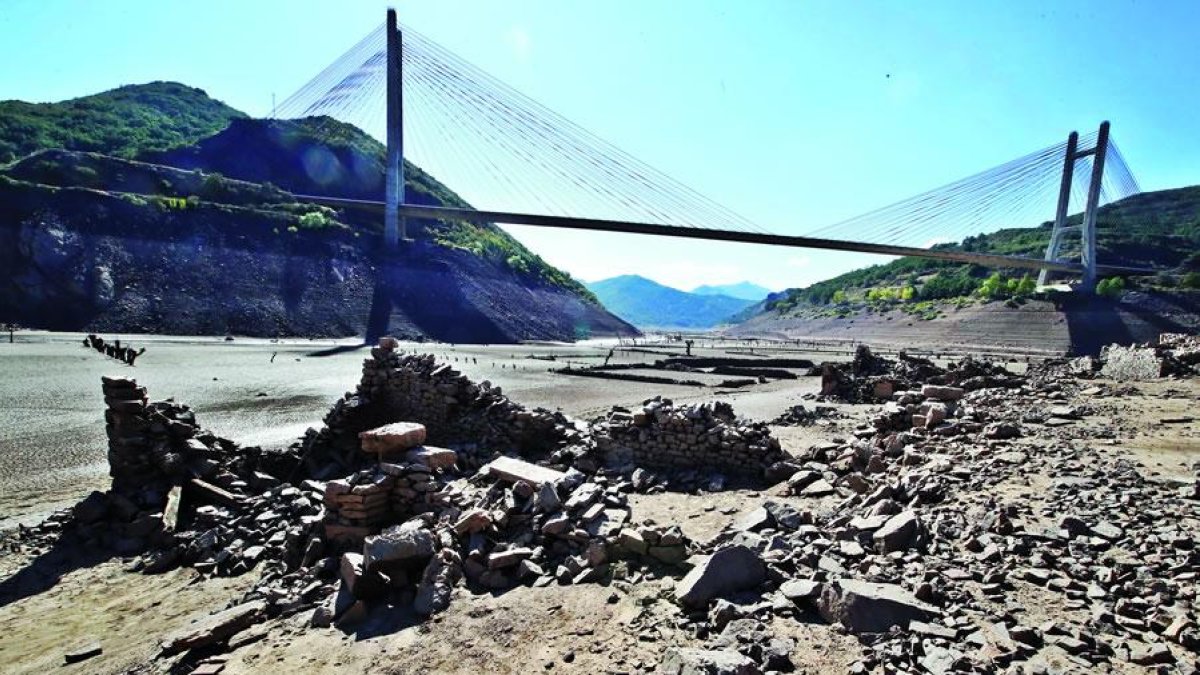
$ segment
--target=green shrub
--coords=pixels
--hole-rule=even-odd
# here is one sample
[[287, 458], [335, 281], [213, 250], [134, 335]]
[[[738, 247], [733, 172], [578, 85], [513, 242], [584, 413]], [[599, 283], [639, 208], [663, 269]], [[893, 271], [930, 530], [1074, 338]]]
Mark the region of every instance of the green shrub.
[[1124, 278], [1120, 277], [1113, 277], [1101, 280], [1097, 285], [1096, 290], [1097, 294], [1106, 297], [1117, 297], [1121, 295], [1125, 289], [1126, 285]]
[[299, 229], [310, 230], [320, 230], [330, 226], [332, 221], [323, 213], [318, 211], [302, 214], [298, 220], [298, 225]]

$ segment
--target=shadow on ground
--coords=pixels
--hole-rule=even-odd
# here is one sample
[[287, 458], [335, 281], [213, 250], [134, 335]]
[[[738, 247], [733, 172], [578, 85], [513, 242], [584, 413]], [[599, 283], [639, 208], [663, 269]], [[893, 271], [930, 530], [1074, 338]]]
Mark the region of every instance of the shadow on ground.
[[24, 567], [0, 583], [0, 606], [4, 606], [52, 589], [67, 575], [78, 570], [94, 566], [118, 556], [115, 552], [105, 546], [84, 543], [74, 533], [68, 532], [57, 538], [51, 547], [32, 560]]

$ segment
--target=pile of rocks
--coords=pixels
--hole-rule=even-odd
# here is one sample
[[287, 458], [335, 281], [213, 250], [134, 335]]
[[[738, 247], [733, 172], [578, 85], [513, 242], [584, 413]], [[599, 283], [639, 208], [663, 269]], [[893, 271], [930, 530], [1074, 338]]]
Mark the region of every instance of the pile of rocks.
[[619, 558], [645, 565], [678, 565], [688, 558], [690, 543], [678, 528], [665, 528], [649, 524], [629, 526], [628, 483], [601, 475], [588, 476], [574, 469], [563, 472], [504, 456], [487, 465], [475, 476], [473, 487], [460, 491], [444, 484], [426, 511], [364, 540], [361, 553], [352, 550], [340, 557], [338, 591], [317, 609], [312, 620], [320, 626], [336, 620], [341, 626], [361, 620], [376, 603], [411, 604], [418, 613], [428, 615], [446, 608], [459, 581], [476, 592], [494, 592], [521, 584], [536, 585], [591, 583], [611, 576], [611, 562]]
[[733, 474], [763, 475], [768, 467], [784, 458], [785, 454], [765, 423], [739, 420], [728, 403], [722, 402], [677, 406], [669, 399], [658, 397], [645, 401], [641, 409], [633, 412], [616, 406], [606, 417], [593, 426], [593, 435], [598, 449], [611, 464], [627, 464], [640, 467], [676, 469], [704, 468], [720, 470]]
[[865, 345], [858, 345], [854, 359], [849, 363], [823, 363], [820, 368], [822, 379], [821, 396], [827, 400], [854, 403], [867, 403], [891, 400], [897, 391], [918, 389], [925, 384], [958, 386], [970, 391], [984, 388], [1019, 387], [1023, 380], [999, 365], [983, 360], [968, 357], [959, 362], [953, 362], [943, 369], [927, 359], [911, 356], [901, 351], [894, 360], [876, 355]]
[[782, 414], [769, 423], [774, 426], [811, 426], [825, 420], [833, 420], [847, 417], [832, 406], [815, 406], [811, 411], [803, 405], [796, 405], [790, 407]]
[[359, 471], [346, 478], [328, 481], [325, 486], [323, 501], [326, 507], [324, 526], [326, 538], [332, 541], [361, 542], [366, 536], [377, 533], [382, 525], [406, 519], [414, 514], [427, 512], [444, 503], [447, 498], [438, 480], [437, 469], [423, 463], [381, 463], [376, 467]]
[[1190, 335], [1165, 333], [1159, 336], [1158, 345], [1108, 345], [1102, 351], [1098, 362], [1093, 362], [1093, 368], [1103, 377], [1120, 381], [1145, 380], [1174, 375], [1184, 375], [1200, 373], [1200, 337]]
[[345, 394], [326, 416], [324, 429], [309, 431], [295, 450], [304, 457], [309, 474], [321, 478], [332, 478], [363, 467], [358, 433], [401, 420], [419, 420], [427, 431], [429, 442], [456, 450], [460, 468], [478, 468], [498, 455], [538, 456], [557, 453], [556, 460], [564, 465], [585, 457], [591, 447], [586, 426], [559, 413], [541, 409], [527, 409], [504, 396], [501, 389], [487, 381], [475, 383], [448, 364], [438, 364], [433, 355], [403, 355], [396, 352], [394, 339], [384, 337], [364, 362], [362, 379], [355, 392]]
[[[1004, 379], [1004, 387], [972, 389], [929, 383], [893, 393], [891, 402], [849, 439], [819, 444], [791, 462], [790, 491], [804, 496], [809, 507], [768, 501], [698, 548], [709, 555], [676, 586], [676, 596], [694, 632], [707, 640], [688, 658], [784, 671], [767, 623], [777, 617], [818, 617], [861, 637], [865, 649], [854, 672], [990, 672], [1008, 668], [1030, 673], [1066, 666], [1089, 672], [1124, 661], [1152, 667], [1182, 666], [1180, 653], [1200, 653], [1196, 580], [1200, 565], [1193, 527], [1200, 523], [1200, 470], [1195, 481], [1177, 483], [1147, 480], [1130, 464], [1078, 446], [1066, 432], [1091, 412], [1088, 406], [1062, 404], [1069, 391], [1084, 394], [1073, 382], [1042, 377]], [[1049, 487], [1015, 503], [1004, 503], [998, 484], [1019, 485], [1048, 477]], [[1030, 599], [1056, 607], [1054, 620], [1035, 619]]]

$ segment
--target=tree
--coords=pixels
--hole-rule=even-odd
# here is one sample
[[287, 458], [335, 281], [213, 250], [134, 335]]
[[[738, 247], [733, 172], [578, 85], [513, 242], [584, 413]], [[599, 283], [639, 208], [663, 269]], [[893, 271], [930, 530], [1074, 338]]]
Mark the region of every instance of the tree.
[[831, 301], [836, 304], [841, 304], [846, 302], [846, 295], [844, 290], [840, 289], [834, 291], [831, 297]]
[[900, 296], [901, 301], [912, 301], [916, 296], [916, 288], [911, 285], [906, 285], [901, 289]]

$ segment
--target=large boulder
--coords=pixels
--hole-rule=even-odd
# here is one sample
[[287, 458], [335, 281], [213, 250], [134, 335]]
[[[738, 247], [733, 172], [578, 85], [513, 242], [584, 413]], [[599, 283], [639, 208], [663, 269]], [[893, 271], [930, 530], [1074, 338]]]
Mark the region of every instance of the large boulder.
[[363, 554], [365, 570], [373, 570], [382, 565], [426, 560], [435, 554], [436, 544], [434, 534], [418, 520], [388, 528], [378, 535], [365, 538]]
[[906, 510], [889, 518], [872, 536], [873, 542], [880, 553], [885, 554], [919, 547], [923, 538], [923, 526], [918, 515], [913, 510]]
[[408, 450], [420, 446], [425, 442], [427, 434], [425, 426], [414, 422], [398, 422], [358, 433], [363, 452], [384, 455]]
[[766, 577], [765, 565], [757, 553], [745, 546], [735, 545], [717, 551], [692, 569], [676, 586], [676, 598], [684, 606], [694, 608], [704, 607], [712, 599], [721, 595], [755, 587], [764, 582]]
[[732, 649], [710, 650], [672, 647], [667, 650], [657, 672], [667, 675], [760, 675], [761, 671], [751, 659]]
[[852, 579], [840, 579], [825, 584], [818, 603], [818, 609], [822, 617], [831, 623], [841, 623], [850, 633], [884, 633], [894, 626], [906, 627], [913, 620], [927, 621], [941, 612], [937, 608], [918, 599], [900, 585], [876, 583]]

